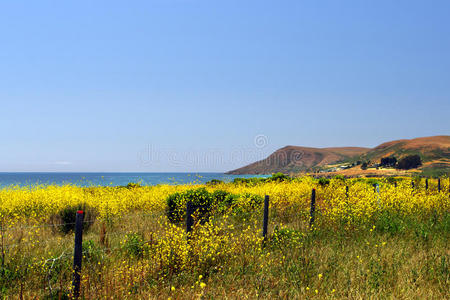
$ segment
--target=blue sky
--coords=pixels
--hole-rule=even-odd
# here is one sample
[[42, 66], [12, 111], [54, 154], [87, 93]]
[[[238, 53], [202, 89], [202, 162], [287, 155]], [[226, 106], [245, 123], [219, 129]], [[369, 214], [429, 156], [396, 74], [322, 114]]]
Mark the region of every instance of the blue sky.
[[374, 146], [387, 140], [450, 134], [450, 1], [220, 1], [174, 0], [142, 1], [110, 1], [0, 1], [0, 171], [226, 171], [256, 160], [285, 145], [298, 145], [316, 147], [339, 146]]

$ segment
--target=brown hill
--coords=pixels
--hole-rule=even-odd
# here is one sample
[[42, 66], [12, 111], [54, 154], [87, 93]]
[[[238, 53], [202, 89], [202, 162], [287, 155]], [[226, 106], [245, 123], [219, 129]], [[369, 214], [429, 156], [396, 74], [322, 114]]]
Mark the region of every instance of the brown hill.
[[316, 148], [293, 146], [287, 146], [276, 151], [265, 159], [251, 164], [247, 166], [228, 172], [228, 174], [268, 174], [277, 172], [292, 173], [310, 170], [315, 167], [319, 167], [349, 159], [356, 156], [361, 155], [371, 149], [358, 147], [343, 147], [321, 148]]
[[378, 163], [382, 157], [394, 156], [399, 159], [407, 155], [416, 154], [420, 155], [423, 161], [427, 162], [435, 160], [450, 160], [450, 136], [434, 136], [430, 137], [424, 137], [412, 139], [405, 139], [392, 141], [384, 143], [372, 149], [360, 157], [363, 159]]
[[[277, 172], [289, 173], [293, 173], [309, 171], [316, 171], [319, 169], [325, 169], [327, 166], [338, 163], [352, 163], [358, 160], [371, 162], [372, 164], [379, 163], [382, 157], [395, 156], [398, 160], [407, 155], [417, 154], [421, 156], [423, 163], [423, 169], [431, 170], [435, 167], [444, 168], [450, 167], [450, 136], [435, 136], [431, 137], [425, 137], [392, 141], [384, 143], [374, 148], [348, 147], [314, 148], [294, 146], [287, 146], [276, 151], [265, 159], [227, 173], [232, 174], [269, 174]], [[346, 173], [351, 172], [362, 171], [359, 167], [346, 170]]]

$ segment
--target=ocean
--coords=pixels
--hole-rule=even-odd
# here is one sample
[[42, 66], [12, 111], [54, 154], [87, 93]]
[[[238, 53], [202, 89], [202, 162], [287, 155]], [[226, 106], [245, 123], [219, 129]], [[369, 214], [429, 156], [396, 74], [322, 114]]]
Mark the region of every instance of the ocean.
[[222, 173], [89, 173], [69, 173], [47, 172], [0, 172], [0, 187], [15, 186], [60, 185], [70, 184], [83, 187], [90, 186], [124, 186], [131, 182], [143, 185], [172, 184], [181, 184], [204, 183], [210, 180], [215, 179], [221, 180], [227, 182], [231, 181], [235, 178], [264, 177], [268, 177], [268, 175], [230, 175]]

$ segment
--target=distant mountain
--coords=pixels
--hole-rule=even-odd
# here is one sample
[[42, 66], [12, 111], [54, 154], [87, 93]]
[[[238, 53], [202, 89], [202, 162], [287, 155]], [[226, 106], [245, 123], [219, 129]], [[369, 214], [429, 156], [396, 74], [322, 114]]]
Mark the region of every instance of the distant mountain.
[[[423, 163], [421, 169], [426, 170], [437, 168], [446, 170], [450, 170], [450, 136], [434, 136], [411, 139], [397, 140], [384, 143], [374, 148], [350, 147], [320, 148], [315, 148], [295, 146], [286, 146], [276, 151], [265, 159], [232, 171], [228, 172], [230, 174], [269, 174], [277, 172], [282, 172], [287, 174], [291, 173], [312, 172], [323, 171], [337, 165], [341, 164], [353, 170], [361, 170], [357, 163], [363, 161], [368, 162], [373, 165], [379, 163], [382, 157], [395, 156], [398, 160], [408, 155], [417, 154], [421, 156]], [[353, 171], [352, 175], [357, 174]]]
[[276, 151], [265, 159], [235, 170], [228, 172], [230, 174], [269, 174], [277, 172], [289, 173], [293, 173], [311, 170], [315, 168], [334, 163], [340, 161], [344, 161], [363, 154], [370, 150], [369, 148], [353, 147], [314, 148], [295, 146], [287, 146]]

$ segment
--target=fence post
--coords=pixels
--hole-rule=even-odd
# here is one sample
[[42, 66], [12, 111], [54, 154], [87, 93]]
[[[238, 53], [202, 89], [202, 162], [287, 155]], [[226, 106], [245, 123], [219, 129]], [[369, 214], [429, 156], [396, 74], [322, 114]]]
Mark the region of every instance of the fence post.
[[413, 179], [411, 182], [411, 186], [414, 190], [415, 185]]
[[375, 190], [377, 194], [377, 201], [379, 209], [381, 207], [380, 202], [381, 201], [380, 196], [380, 189], [379, 184], [375, 184]]
[[186, 205], [186, 233], [190, 233], [192, 231], [192, 227], [194, 223], [193, 216], [192, 217], [193, 211], [193, 205], [191, 201], [188, 201]]
[[346, 197], [348, 200], [349, 196], [349, 188], [350, 187], [346, 186]]
[[428, 190], [428, 178], [426, 178], [425, 183], [425, 189]]
[[315, 216], [315, 208], [316, 192], [315, 188], [312, 189], [311, 200], [310, 217], [310, 226], [311, 228], [314, 222]]
[[269, 196], [267, 195], [265, 195], [264, 203], [264, 207], [263, 224], [263, 229], [262, 234], [265, 241], [267, 238], [268, 224], [269, 206]]
[[84, 214], [82, 210], [78, 210], [76, 215], [75, 234], [74, 253], [73, 268], [73, 272], [74, 272], [72, 285], [73, 291], [73, 298], [78, 299], [80, 292], [81, 273], [82, 261], [82, 236], [83, 226]]
[[441, 190], [441, 180], [442, 179], [438, 178], [438, 192], [442, 191]]

